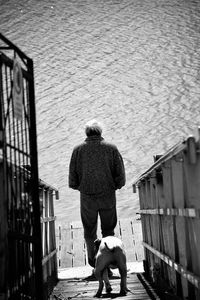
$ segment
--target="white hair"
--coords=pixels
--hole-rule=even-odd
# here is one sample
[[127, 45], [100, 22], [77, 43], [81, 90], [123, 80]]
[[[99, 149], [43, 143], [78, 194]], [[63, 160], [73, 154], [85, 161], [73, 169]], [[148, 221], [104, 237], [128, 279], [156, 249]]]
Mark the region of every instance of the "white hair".
[[102, 132], [102, 125], [97, 120], [93, 119], [89, 121], [88, 121], [85, 126], [85, 132], [87, 136], [98, 135], [96, 136], [101, 136]]

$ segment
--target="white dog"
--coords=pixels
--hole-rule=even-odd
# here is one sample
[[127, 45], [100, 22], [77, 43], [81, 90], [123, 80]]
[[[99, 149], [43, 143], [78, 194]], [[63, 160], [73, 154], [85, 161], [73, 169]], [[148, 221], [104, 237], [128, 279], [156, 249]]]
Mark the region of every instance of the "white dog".
[[121, 276], [120, 291], [120, 295], [126, 295], [128, 290], [127, 287], [127, 274], [126, 257], [123, 244], [119, 238], [112, 236], [108, 236], [106, 237], [95, 241], [95, 246], [98, 250], [96, 256], [96, 261], [95, 266], [94, 273], [96, 277], [99, 281], [99, 287], [95, 297], [99, 297], [101, 296], [104, 284], [103, 281], [105, 282], [106, 290], [107, 293], [110, 293], [112, 290], [108, 277], [108, 267], [114, 268], [118, 268]]

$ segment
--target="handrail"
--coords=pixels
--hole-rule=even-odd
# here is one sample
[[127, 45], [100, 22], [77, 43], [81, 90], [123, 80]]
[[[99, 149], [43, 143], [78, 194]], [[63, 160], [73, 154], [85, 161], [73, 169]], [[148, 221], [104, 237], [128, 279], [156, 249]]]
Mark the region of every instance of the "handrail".
[[56, 217], [54, 214], [54, 198], [59, 199], [59, 194], [57, 189], [39, 178], [39, 194], [41, 214], [40, 220], [41, 224], [42, 238], [42, 243], [43, 255], [42, 259], [43, 273], [43, 278], [47, 298], [57, 282], [57, 249], [56, 242], [55, 225]]
[[177, 153], [186, 149], [186, 145], [184, 140], [181, 145], [179, 141], [179, 143], [178, 143], [174, 146], [167, 152], [163, 155], [146, 171], [135, 181], [134, 182], [133, 184], [136, 185], [144, 178], [148, 176], [149, 176], [152, 171], [157, 169], [163, 163], [168, 159], [169, 159], [177, 154]]
[[189, 144], [191, 140], [196, 143], [197, 153], [200, 149], [200, 128], [199, 126], [196, 134], [194, 131], [194, 134], [189, 136], [186, 140], [185, 138], [182, 142], [179, 142], [177, 143], [169, 149], [164, 155], [161, 155], [159, 159], [155, 161], [155, 163], [141, 175], [140, 175], [138, 179], [136, 179], [133, 183], [133, 187], [135, 184], [135, 186], [146, 177], [148, 177], [152, 171], [156, 170], [157, 169], [166, 161], [170, 159], [179, 153], [185, 150], [187, 150]]
[[22, 51], [14, 44], [9, 40], [1, 33], [0, 34], [0, 40], [1, 40], [10, 47], [4, 47], [0, 46], [0, 50], [13, 50], [18, 54], [20, 58], [24, 61], [24, 58], [28, 60], [30, 60], [30, 58]]
[[41, 179], [39, 179], [39, 188], [46, 188], [55, 192], [56, 198], [56, 200], [59, 200], [59, 190], [53, 186], [47, 183]]

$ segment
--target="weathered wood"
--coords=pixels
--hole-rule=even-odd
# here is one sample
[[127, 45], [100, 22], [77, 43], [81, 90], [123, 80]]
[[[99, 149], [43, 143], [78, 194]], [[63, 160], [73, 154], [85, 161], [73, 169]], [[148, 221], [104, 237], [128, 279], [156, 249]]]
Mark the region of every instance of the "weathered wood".
[[[126, 296], [119, 296], [120, 287], [120, 277], [117, 275], [110, 279], [110, 282], [113, 289], [110, 294], [106, 294], [104, 289], [103, 291], [102, 298], [112, 299], [116, 297], [120, 297], [121, 300], [125, 299], [128, 300], [139, 300], [160, 299], [156, 294], [154, 289], [148, 284], [142, 275], [138, 276], [133, 273], [129, 273], [127, 279], [127, 284], [129, 291]], [[93, 297], [98, 288], [98, 281], [95, 279], [90, 281], [87, 277], [81, 277], [74, 275], [74, 280], [71, 276], [70, 279], [60, 280], [53, 292], [51, 296], [53, 300], [54, 295], [58, 297], [57, 299], [63, 300], [66, 299], [82, 299], [86, 300], [93, 299]], [[81, 270], [79, 268], [78, 272], [81, 274]], [[77, 268], [72, 268], [71, 270], [73, 273], [73, 269]]]
[[132, 228], [131, 220], [129, 219], [121, 219], [120, 222], [121, 229], [122, 235], [122, 239], [125, 249], [127, 261], [134, 261], [136, 260], [135, 253], [135, 246], [134, 239], [133, 235]]
[[[165, 154], [134, 183], [138, 185], [140, 202], [143, 235], [143, 239], [146, 244], [145, 249], [145, 270], [154, 282], [163, 284], [158, 286], [165, 290], [170, 289], [173, 295], [194, 300], [200, 299], [200, 255], [199, 257], [200, 249], [200, 184], [200, 134], [195, 140], [192, 136], [181, 144], [174, 147]], [[149, 189], [149, 179], [150, 181], [150, 192]], [[165, 283], [160, 280], [164, 279]]]
[[72, 246], [73, 255], [72, 266], [74, 267], [79, 266], [83, 265], [82, 266], [86, 265], [86, 260], [84, 243], [83, 234], [83, 229], [81, 223], [76, 223], [72, 222], [71, 225], [72, 241], [73, 239]]
[[133, 234], [134, 242], [135, 258], [136, 261], [143, 261], [144, 259], [144, 249], [142, 245], [142, 229], [141, 222], [135, 223], [131, 222]]
[[45, 297], [48, 298], [48, 296], [57, 282], [57, 251], [56, 247], [55, 228], [55, 221], [53, 203], [53, 191], [46, 183], [45, 186], [40, 186], [40, 200], [43, 205], [43, 207], [41, 210], [42, 213], [41, 220], [42, 237], [43, 243], [43, 257], [42, 261], [43, 269], [43, 281], [45, 289]]
[[[172, 173], [172, 180], [173, 200], [174, 208], [184, 209], [185, 205], [184, 196], [184, 189], [183, 170], [182, 155], [176, 155], [176, 157], [171, 160]], [[180, 263], [186, 270], [187, 268], [187, 246], [185, 230], [184, 231], [186, 224], [187, 220], [179, 216], [177, 216], [175, 220], [176, 229], [177, 237], [177, 253], [175, 261], [176, 259], [177, 263]], [[188, 296], [188, 284], [186, 279], [182, 276], [176, 279], [178, 280], [177, 284], [177, 294], [182, 297], [187, 298]]]
[[60, 258], [59, 265], [61, 268], [68, 267], [72, 267], [73, 255], [73, 244], [70, 226], [68, 223], [63, 223], [63, 227], [59, 226], [60, 228], [60, 234], [59, 236], [61, 240], [60, 243]]
[[[185, 184], [185, 192], [187, 204], [185, 204], [189, 207], [193, 207], [199, 210], [200, 206], [200, 175], [199, 177], [200, 171], [200, 157], [198, 152], [197, 160], [196, 164], [191, 164], [190, 157], [184, 154], [184, 162], [183, 164]], [[197, 275], [200, 276], [200, 255], [199, 257], [200, 249], [200, 219], [187, 219], [186, 228], [186, 238], [188, 247], [187, 248], [187, 267]], [[200, 298], [200, 290], [193, 291], [193, 287], [189, 286], [189, 294], [194, 294], [198, 295], [197, 299]]]
[[[164, 236], [163, 240], [164, 242], [164, 253], [173, 259], [175, 259], [175, 253], [174, 232], [174, 220], [172, 216], [167, 216], [165, 217], [164, 218], [163, 230]], [[166, 161], [162, 169], [163, 173], [163, 190], [165, 201], [165, 207], [173, 208], [172, 191], [171, 168], [171, 159], [170, 161]], [[165, 268], [167, 269], [167, 273], [165, 273], [166, 278], [168, 278], [169, 282], [170, 283], [172, 287], [176, 286], [176, 278], [174, 270], [173, 270], [168, 266]]]
[[[156, 175], [156, 171], [154, 170], [151, 175], [150, 178], [150, 209], [152, 209], [158, 206], [157, 192]], [[158, 222], [159, 220], [157, 216], [155, 215], [154, 215], [149, 218], [151, 223], [151, 235], [153, 246], [154, 244], [157, 250], [159, 247], [159, 229]], [[159, 264], [160, 260], [156, 257], [154, 255], [152, 259], [153, 261], [153, 265], [152, 267]]]

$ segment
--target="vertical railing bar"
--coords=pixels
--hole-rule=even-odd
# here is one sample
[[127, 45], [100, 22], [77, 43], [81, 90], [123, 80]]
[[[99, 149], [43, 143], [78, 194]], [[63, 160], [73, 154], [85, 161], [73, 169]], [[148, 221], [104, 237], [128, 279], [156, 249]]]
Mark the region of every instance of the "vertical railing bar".
[[[51, 221], [48, 221], [49, 237], [49, 249], [48, 254], [50, 254], [52, 249], [51, 236]], [[48, 262], [48, 275], [50, 278], [52, 271], [52, 265], [53, 257], [51, 257]], [[49, 208], [48, 212], [49, 218], [51, 214], [50, 202], [51, 200], [51, 192], [49, 188], [48, 189]]]
[[[24, 202], [22, 198], [22, 185], [24, 188], [24, 186], [23, 182], [25, 181], [24, 174], [24, 170], [22, 167], [22, 166], [24, 163], [24, 156], [23, 139], [23, 115], [22, 113], [22, 118], [21, 120], [17, 120], [17, 124], [18, 142], [18, 149], [19, 165], [19, 170], [20, 186], [19, 191], [20, 189], [20, 207], [21, 209], [20, 216], [23, 220], [22, 215], [22, 213], [24, 209], [23, 206], [23, 202]], [[24, 89], [23, 87], [22, 102], [22, 108], [24, 104], [23, 98], [24, 100]], [[22, 83], [24, 87], [24, 80], [22, 80]], [[22, 153], [21, 154], [19, 150], [22, 150], [23, 154]], [[21, 139], [20, 136], [20, 132], [21, 134]], [[20, 129], [21, 127], [21, 131]]]
[[[28, 93], [28, 80], [26, 80], [25, 83], [25, 89], [23, 101], [24, 101], [24, 106], [23, 106], [25, 118], [24, 116], [24, 131], [25, 147], [27, 155], [25, 161], [26, 161], [25, 165], [26, 165], [27, 182], [28, 194], [27, 204], [28, 208], [28, 216], [30, 224], [30, 228], [32, 229], [30, 233], [30, 235], [33, 235], [33, 214], [32, 210], [33, 206], [33, 200], [31, 194], [31, 186], [29, 185], [32, 185], [31, 181], [29, 165], [30, 165], [30, 153], [29, 144], [28, 142], [30, 137], [29, 132], [29, 124], [27, 121], [26, 106], [28, 106], [28, 98], [29, 100]], [[31, 260], [30, 264], [31, 270], [33, 273], [34, 265], [34, 254], [33, 243], [32, 243], [28, 246], [30, 247], [29, 251], [32, 257], [32, 261]], [[26, 94], [26, 98], [25, 96]], [[32, 262], [32, 266], [31, 263]]]
[[[3, 65], [1, 59], [1, 54], [0, 57], [0, 131], [3, 132], [3, 121], [4, 117], [3, 102], [3, 86], [2, 71]], [[1, 148], [4, 145], [0, 145]], [[3, 139], [2, 142], [3, 144]]]
[[[20, 192], [19, 185], [20, 181], [18, 175], [19, 161], [18, 163], [19, 156], [18, 147], [18, 138], [17, 121], [15, 118], [14, 106], [14, 102], [12, 89], [13, 85], [13, 71], [10, 67], [10, 84], [11, 82], [10, 90], [10, 94], [12, 95], [11, 99], [12, 109], [12, 124], [13, 128], [14, 156], [14, 163], [11, 165], [14, 165], [14, 176], [15, 190], [13, 190], [13, 194], [14, 204], [15, 205], [14, 210], [13, 218], [14, 232], [19, 232], [20, 230], [20, 219], [19, 221], [20, 213], [20, 207], [18, 201], [19, 201], [18, 196]], [[16, 257], [16, 278], [18, 289], [20, 285], [20, 279], [21, 265], [19, 259], [20, 259], [20, 255], [21, 241], [17, 239], [16, 238], [14, 242], [16, 249], [17, 254]], [[11, 157], [11, 162], [13, 161], [13, 157]]]
[[[4, 190], [3, 191], [5, 199], [2, 199], [0, 200], [4, 202], [7, 197], [7, 179], [8, 181], [7, 175], [5, 179], [6, 169], [6, 168], [5, 161], [6, 163], [5, 156], [5, 150], [6, 146], [5, 141], [5, 126], [4, 128], [5, 120], [5, 108], [4, 101], [5, 95], [4, 97], [3, 80], [3, 66], [4, 68], [4, 76], [5, 74], [5, 65], [3, 65], [3, 63], [1, 59], [1, 54], [0, 57], [0, 124], [1, 128], [0, 129], [2, 132], [2, 145], [0, 145], [1, 148], [2, 146], [3, 164], [3, 186]], [[8, 290], [8, 282], [7, 278], [8, 276], [6, 270], [7, 266], [5, 264], [4, 274], [2, 274], [4, 279], [3, 285], [5, 290]], [[7, 238], [6, 240], [6, 244], [4, 244], [5, 254], [4, 252], [5, 258], [5, 262], [9, 261], [8, 260], [7, 247]], [[5, 227], [2, 229], [5, 230], [5, 236], [7, 233], [7, 228], [6, 219], [4, 223]], [[7, 211], [7, 207], [5, 213], [6, 216]]]
[[[28, 147], [28, 139], [29, 137], [27, 131], [27, 119], [26, 114], [24, 119], [25, 133], [25, 146], [26, 152], [28, 155], [26, 157], [26, 166], [29, 166], [30, 164], [30, 153]], [[28, 192], [28, 217], [31, 223], [32, 223], [32, 220], [30, 216], [30, 170], [28, 170], [27, 173], [27, 185], [29, 189]], [[25, 112], [25, 107], [28, 100], [28, 91], [27, 93], [28, 87], [28, 81], [26, 81], [26, 101], [24, 97], [24, 114]]]
[[[7, 72], [7, 68], [5, 65], [5, 87], [7, 106], [7, 112], [5, 112], [7, 115], [7, 119], [5, 123], [5, 134], [7, 133], [6, 126], [8, 126], [8, 136], [6, 135], [5, 155], [6, 167], [7, 185], [7, 190], [9, 187], [9, 183], [11, 187], [12, 186], [13, 170], [13, 168], [11, 164], [12, 150], [10, 146], [9, 148], [8, 146], [7, 142], [7, 138], [9, 142], [11, 145], [11, 125], [10, 116], [9, 112], [10, 106], [8, 103], [8, 99], [9, 95], [7, 80], [8, 73]], [[9, 198], [10, 205], [9, 214], [9, 221], [10, 229], [14, 230], [13, 229], [13, 220], [12, 220], [14, 213], [14, 203], [12, 200], [12, 189], [10, 189]], [[8, 147], [10, 153], [9, 159], [10, 163], [10, 167], [9, 168], [8, 158]], [[11, 95], [11, 90], [10, 93]]]
[[[46, 238], [45, 234], [46, 230], [46, 225], [44, 222], [43, 227], [43, 256], [47, 255], [46, 254]], [[46, 210], [45, 199], [45, 190], [43, 186], [43, 214], [44, 218], [46, 215], [45, 208]]]
[[40, 212], [39, 197], [38, 184], [39, 180], [38, 175], [38, 170], [37, 147], [37, 142], [36, 123], [35, 102], [34, 79], [33, 66], [33, 62], [31, 59], [27, 59], [27, 67], [29, 72], [33, 79], [29, 83], [29, 100], [30, 106], [29, 108], [31, 124], [30, 129], [30, 137], [31, 157], [30, 155], [31, 161], [31, 165], [32, 183], [33, 187], [32, 189], [32, 193], [35, 197], [33, 204], [34, 216], [34, 235], [36, 238], [36, 242], [34, 251], [35, 259], [36, 281], [36, 294], [35, 296], [36, 300], [40, 300], [44, 299], [43, 281], [42, 256], [42, 241], [40, 223]]
[[61, 246], [61, 237], [62, 239], [61, 230], [61, 225], [59, 225], [58, 228], [58, 234], [59, 238], [58, 236], [59, 244], [58, 242], [59, 246], [58, 245], [59, 249], [58, 247], [59, 254], [58, 256], [59, 258], [59, 263], [58, 264], [60, 268], [61, 266], [61, 249], [62, 251]]
[[[45, 253], [43, 254], [47, 255], [48, 253], [48, 243], [47, 239], [48, 231], [48, 225], [46, 221], [45, 223]], [[47, 192], [46, 188], [44, 189], [45, 193], [44, 196], [45, 194], [45, 219], [47, 216], [47, 210], [48, 206], [47, 201]]]
[[[27, 156], [23, 154], [22, 157], [23, 163], [22, 161], [23, 166], [22, 171], [23, 189], [23, 207], [25, 215], [24, 217], [26, 218], [26, 225], [27, 223], [27, 213], [29, 210], [27, 204], [27, 194], [26, 190], [27, 180], [27, 172], [25, 168], [24, 169], [25, 161], [27, 158]], [[27, 280], [28, 276], [27, 271], [29, 268], [30, 263], [30, 259], [27, 254], [28, 252], [28, 243], [24, 243], [24, 266], [25, 266], [23, 274], [25, 274], [25, 281]], [[24, 137], [24, 130], [25, 114], [24, 116], [22, 111], [21, 131], [21, 144], [23, 153], [27, 153], [25, 152]], [[23, 99], [22, 109], [23, 109], [25, 105], [24, 97], [24, 79], [23, 82]], [[29, 219], [28, 217], [28, 222], [30, 222]], [[26, 230], [25, 228], [25, 233], [27, 233]], [[30, 234], [29, 231], [28, 234]], [[22, 283], [25, 284], [25, 283], [26, 282]]]
[[[46, 222], [47, 229], [46, 234], [47, 234], [46, 238], [47, 242], [47, 250], [46, 254], [47, 256], [50, 252], [49, 247], [49, 221]], [[47, 214], [46, 216], [48, 219], [49, 215], [49, 190], [50, 189], [46, 188], [46, 195], [47, 199], [46, 197], [47, 202], [46, 200], [47, 208], [46, 212]], [[47, 261], [46, 269], [47, 275], [48, 276], [49, 271], [49, 267], [50, 261]]]
[[[11, 146], [13, 142], [14, 150], [14, 156], [11, 151], [11, 155], [10, 159], [14, 169], [14, 172], [10, 175], [12, 176], [11, 180], [14, 179], [14, 186], [15, 190], [12, 189], [12, 197], [14, 204], [14, 209], [12, 219], [13, 217], [12, 223], [13, 221], [14, 231], [16, 231], [16, 220], [15, 214], [17, 207], [17, 198], [16, 196], [18, 192], [17, 181], [17, 174], [16, 176], [17, 170], [17, 163], [16, 144], [16, 129], [14, 111], [14, 104], [13, 95], [12, 91], [10, 91], [11, 95], [12, 95], [11, 100], [12, 115], [9, 113], [10, 128], [13, 130], [13, 137], [11, 133], [11, 138], [10, 142]], [[10, 82], [14, 81], [13, 80], [12, 74], [12, 70], [10, 68]], [[10, 114], [12, 117], [12, 126], [11, 128], [11, 123]], [[11, 90], [12, 88], [12, 83], [11, 85]], [[8, 92], [8, 88], [7, 86], [7, 90]], [[8, 93], [7, 96], [8, 98]]]
[[[17, 184], [18, 188], [18, 193], [16, 194], [20, 196], [17, 198], [19, 202], [18, 207], [18, 211], [20, 220], [18, 220], [19, 225], [20, 225], [19, 229], [21, 232], [21, 228], [22, 216], [22, 202], [21, 185], [21, 157], [20, 150], [19, 152], [20, 146], [19, 125], [20, 120], [17, 119], [16, 122], [17, 141], [17, 147], [16, 151], [18, 152], [18, 168], [17, 172], [16, 177], [18, 180]], [[19, 171], [19, 175], [18, 173]]]
[[[52, 223], [53, 222], [49, 221], [49, 253], [51, 253], [53, 247], [52, 238], [53, 240], [52, 230], [51, 232], [52, 227]], [[48, 188], [49, 192], [49, 217], [53, 216], [52, 215], [51, 211], [52, 199], [52, 191], [49, 189]]]
[[[49, 246], [50, 246], [49, 241], [49, 220], [47, 220], [47, 255], [48, 255], [50, 251]], [[47, 194], [47, 219], [49, 216], [49, 190], [50, 189], [46, 188]]]

